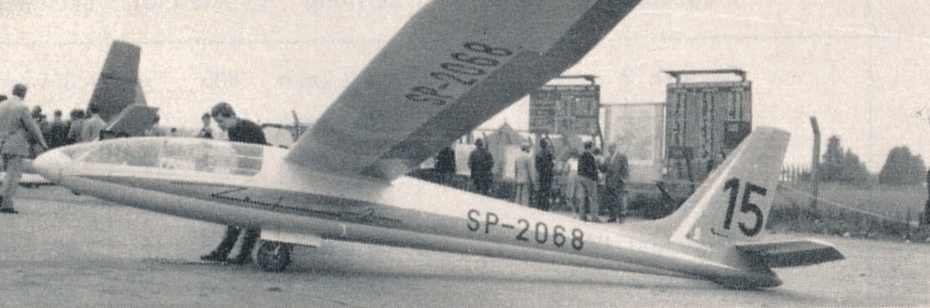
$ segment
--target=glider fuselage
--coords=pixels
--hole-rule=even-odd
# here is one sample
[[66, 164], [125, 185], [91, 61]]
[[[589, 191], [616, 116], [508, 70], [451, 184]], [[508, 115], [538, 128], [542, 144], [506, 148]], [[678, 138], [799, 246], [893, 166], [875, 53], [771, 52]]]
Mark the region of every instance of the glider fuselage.
[[[132, 138], [77, 145], [43, 155], [36, 165], [45, 168], [58, 168], [57, 178], [50, 179], [79, 192], [144, 209], [203, 221], [260, 228], [267, 234], [284, 234], [300, 238], [308, 245], [318, 242], [316, 238], [362, 242], [560, 264], [698, 278], [747, 280], [758, 286], [776, 286], [781, 282], [769, 270], [749, 270], [755, 267], [735, 250], [705, 249], [669, 242], [667, 236], [643, 223], [621, 225], [584, 222], [567, 213], [547, 212], [407, 177], [400, 178], [388, 184], [363, 178], [344, 177], [315, 172], [282, 159], [286, 151], [280, 148], [200, 139], [172, 138]], [[732, 262], [714, 262], [722, 258]]]

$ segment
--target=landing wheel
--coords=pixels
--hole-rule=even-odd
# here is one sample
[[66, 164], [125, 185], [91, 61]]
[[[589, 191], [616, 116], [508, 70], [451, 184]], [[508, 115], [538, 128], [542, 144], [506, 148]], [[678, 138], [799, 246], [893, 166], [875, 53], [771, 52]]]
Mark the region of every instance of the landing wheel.
[[290, 263], [290, 254], [292, 250], [292, 245], [290, 244], [279, 242], [267, 241], [262, 243], [257, 253], [257, 264], [264, 270], [270, 272], [279, 272], [284, 270]]

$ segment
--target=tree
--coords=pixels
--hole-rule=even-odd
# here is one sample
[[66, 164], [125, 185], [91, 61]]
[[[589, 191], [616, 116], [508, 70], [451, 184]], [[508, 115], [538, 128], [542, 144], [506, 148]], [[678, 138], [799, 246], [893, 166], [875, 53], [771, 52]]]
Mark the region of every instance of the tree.
[[839, 137], [834, 135], [829, 138], [827, 148], [824, 154], [820, 169], [822, 172], [821, 180], [825, 182], [838, 182], [856, 184], [861, 184], [868, 180], [869, 174], [867, 168], [853, 152], [849, 148], [845, 152], [841, 146]]
[[879, 183], [895, 185], [901, 185], [918, 184], [924, 181], [924, 176], [926, 171], [926, 167], [919, 155], [913, 155], [907, 146], [900, 146], [891, 149], [879, 174]]
[[821, 172], [820, 179], [825, 182], [833, 182], [838, 181], [841, 176], [844, 158], [843, 151], [840, 145], [840, 139], [835, 135], [829, 138], [827, 148], [823, 156], [820, 167]]
[[844, 155], [842, 172], [840, 182], [860, 184], [866, 182], [869, 176], [869, 173], [864, 163], [860, 161], [857, 155], [853, 154], [851, 150], [847, 148], [846, 154]]

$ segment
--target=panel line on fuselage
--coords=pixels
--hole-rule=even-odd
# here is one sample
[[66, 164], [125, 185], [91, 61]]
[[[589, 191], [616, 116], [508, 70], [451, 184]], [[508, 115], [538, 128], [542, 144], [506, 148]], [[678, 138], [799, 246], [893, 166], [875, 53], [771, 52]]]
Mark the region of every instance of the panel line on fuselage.
[[[688, 269], [688, 265], [725, 270], [736, 270], [723, 264], [619, 234], [619, 226], [600, 225], [578, 221], [567, 227], [578, 228], [589, 234], [586, 242], [588, 254], [580, 250], [572, 251], [568, 244], [564, 249], [535, 244], [532, 240], [523, 242], [514, 240], [514, 234], [519, 230], [487, 232], [469, 232], [467, 214], [450, 215], [424, 208], [404, 207], [389, 204], [302, 192], [275, 191], [268, 189], [208, 185], [174, 180], [129, 179], [122, 176], [84, 176], [92, 180], [108, 182], [112, 184], [175, 194], [206, 201], [238, 207], [329, 220], [342, 224], [346, 223], [414, 232], [422, 232], [439, 236], [499, 244], [589, 257], [623, 263], [638, 264], [659, 269], [665, 268], [658, 259], [667, 260], [673, 268]], [[519, 223], [517, 217], [525, 217], [537, 223], [548, 223], [553, 226], [571, 218], [551, 213], [541, 212], [507, 203], [515, 207], [500, 213], [501, 225], [505, 219]], [[462, 207], [478, 208], [484, 211], [497, 211], [500, 207], [471, 205]], [[205, 187], [223, 188], [215, 192], [206, 191]], [[555, 238], [546, 230], [545, 238]], [[417, 217], [406, 221], [404, 217]]]

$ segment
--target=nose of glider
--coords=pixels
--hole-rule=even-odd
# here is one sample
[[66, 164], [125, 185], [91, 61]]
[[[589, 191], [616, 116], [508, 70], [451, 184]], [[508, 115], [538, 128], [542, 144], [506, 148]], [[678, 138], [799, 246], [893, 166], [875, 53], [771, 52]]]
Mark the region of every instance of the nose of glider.
[[61, 177], [63, 169], [70, 165], [71, 160], [69, 157], [59, 150], [53, 150], [42, 154], [33, 161], [33, 169], [48, 180], [57, 183]]

